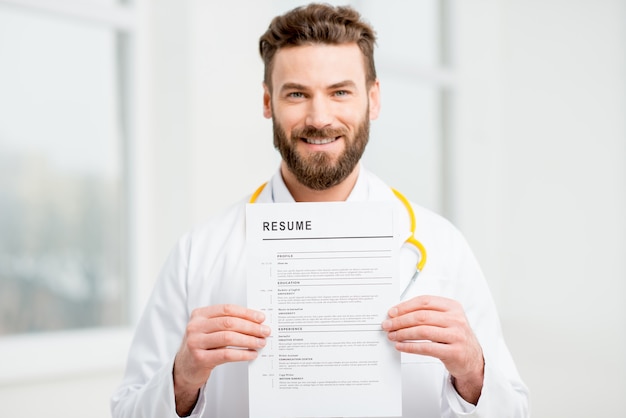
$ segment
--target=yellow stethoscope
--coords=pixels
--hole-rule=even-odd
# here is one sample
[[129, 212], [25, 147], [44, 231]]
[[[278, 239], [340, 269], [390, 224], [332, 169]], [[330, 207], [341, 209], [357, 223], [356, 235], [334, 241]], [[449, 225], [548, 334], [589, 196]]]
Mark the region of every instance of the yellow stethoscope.
[[[416, 249], [418, 257], [418, 261], [416, 265], [416, 270], [399, 298], [402, 300], [407, 292], [416, 280], [419, 274], [422, 270], [426, 262], [427, 256], [426, 250], [422, 243], [415, 238], [416, 221], [415, 214], [410, 203], [406, 197], [396, 189], [391, 188], [392, 191], [405, 207], [410, 219], [410, 227], [411, 235], [406, 239], [405, 244], [412, 246]], [[259, 187], [252, 195], [249, 200], [250, 204], [255, 203], [258, 197], [268, 183], [266, 182]]]

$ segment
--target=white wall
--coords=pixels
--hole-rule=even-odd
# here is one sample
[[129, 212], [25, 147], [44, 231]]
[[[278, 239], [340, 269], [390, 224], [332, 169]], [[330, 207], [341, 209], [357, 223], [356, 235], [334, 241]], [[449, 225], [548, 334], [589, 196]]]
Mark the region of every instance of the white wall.
[[52, 418], [81, 417], [105, 418], [110, 417], [109, 408], [109, 401], [110, 395], [119, 384], [122, 369], [114, 369], [107, 372], [89, 372], [84, 374], [59, 376], [52, 379], [38, 379], [14, 383], [5, 387], [0, 387], [0, 416], [20, 418], [33, 417], [48, 417]]
[[460, 105], [462, 130], [458, 133], [459, 186], [458, 221], [479, 255], [493, 288], [502, 316], [505, 333], [521, 372], [531, 390], [534, 418], [618, 416], [616, 401], [626, 390], [623, 376], [626, 371], [626, 308], [624, 302], [626, 287], [626, 121], [626, 3], [619, 0], [583, 1], [552, 0], [548, 1], [508, 0], [499, 2], [459, 3], [461, 40], [460, 63], [466, 77], [477, 89], [467, 85]]

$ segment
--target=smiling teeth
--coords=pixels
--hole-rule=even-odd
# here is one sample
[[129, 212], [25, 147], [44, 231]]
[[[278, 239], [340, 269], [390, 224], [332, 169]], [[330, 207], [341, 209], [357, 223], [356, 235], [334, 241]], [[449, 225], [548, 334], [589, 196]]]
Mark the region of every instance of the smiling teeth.
[[304, 138], [307, 143], [311, 144], [320, 145], [327, 144], [334, 141], [336, 139], [334, 138], [316, 139]]

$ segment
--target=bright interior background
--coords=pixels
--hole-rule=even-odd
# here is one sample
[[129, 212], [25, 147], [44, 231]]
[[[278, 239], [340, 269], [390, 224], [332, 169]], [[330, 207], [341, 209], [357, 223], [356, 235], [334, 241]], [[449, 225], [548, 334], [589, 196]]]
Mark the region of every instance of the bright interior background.
[[[445, 214], [465, 233], [485, 271], [496, 300], [509, 346], [531, 391], [533, 418], [616, 416], [626, 385], [626, 260], [626, 3], [619, 0], [572, 0], [388, 1], [360, 1], [353, 2], [378, 29], [380, 37], [377, 55], [383, 95], [383, 113], [374, 126], [365, 164], [414, 200]], [[63, 18], [82, 26], [105, 52], [111, 48], [111, 31], [125, 33], [121, 40], [130, 63], [130, 121], [111, 111], [106, 90], [98, 96], [103, 106], [95, 120], [77, 105], [74, 129], [86, 138], [99, 138], [122, 125], [127, 168], [129, 313], [131, 325], [139, 313], [165, 256], [178, 237], [194, 225], [253, 190], [276, 170], [279, 158], [271, 145], [271, 124], [261, 116], [261, 64], [255, 44], [272, 16], [298, 3], [291, 1], [208, 2], [200, 0], [139, 0], [128, 6], [107, 0], [0, 0], [0, 20], [4, 13], [31, 13], [46, 19]], [[131, 327], [119, 327], [0, 337], [0, 416], [107, 417], [109, 396], [121, 379]], [[78, 152], [83, 163], [76, 170], [120, 171], [113, 156], [119, 149], [86, 147], [79, 142], [51, 148], [58, 160]], [[27, 132], [59, 118], [33, 119], [15, 106], [2, 107], [2, 117], [18, 120]], [[79, 61], [76, 56], [52, 56], [30, 72], [60, 82], [68, 74], [55, 73], [55, 63], [63, 59]], [[15, 86], [10, 75], [0, 70], [2, 90], [32, 95], [33, 116], [41, 99], [32, 85]], [[1, 172], [9, 172], [9, 137], [0, 132]], [[110, 73], [92, 72], [94, 79], [86, 88], [115, 81]], [[444, 41], [437, 45], [421, 40], [442, 32]], [[6, 51], [15, 40], [0, 36], [0, 51]], [[86, 49], [80, 56], [92, 62], [97, 59]]]

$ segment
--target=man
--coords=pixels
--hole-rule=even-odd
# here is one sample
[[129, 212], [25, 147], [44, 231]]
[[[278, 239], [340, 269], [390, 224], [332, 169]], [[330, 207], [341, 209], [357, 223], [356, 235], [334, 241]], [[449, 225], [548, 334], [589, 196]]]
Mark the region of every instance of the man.
[[[264, 314], [246, 307], [245, 236], [245, 200], [183, 238], [167, 260], [141, 321], [131, 348], [125, 379], [111, 401], [114, 418], [194, 416], [203, 417], [248, 417], [247, 388], [247, 364], [258, 356], [272, 330], [264, 324]], [[265, 64], [263, 104], [264, 116], [273, 120], [274, 144], [283, 157], [280, 169], [255, 199], [258, 203], [391, 200], [400, 205], [390, 188], [359, 164], [369, 136], [369, 122], [379, 116], [380, 100], [373, 56], [375, 33], [352, 8], [313, 4], [276, 17], [260, 40], [260, 52]], [[495, 308], [480, 269], [460, 233], [441, 218], [413, 204], [420, 227], [420, 239], [429, 250], [429, 261], [418, 281], [401, 303], [389, 308], [388, 317], [382, 325], [391, 343], [402, 353], [403, 417], [528, 417], [528, 395], [503, 340]]]

